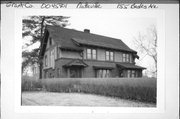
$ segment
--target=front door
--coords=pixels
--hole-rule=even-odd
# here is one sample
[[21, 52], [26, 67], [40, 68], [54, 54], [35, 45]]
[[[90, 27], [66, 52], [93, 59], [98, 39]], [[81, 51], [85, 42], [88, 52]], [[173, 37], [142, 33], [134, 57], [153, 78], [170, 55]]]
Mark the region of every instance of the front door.
[[123, 77], [123, 70], [119, 70], [119, 77]]
[[70, 68], [70, 78], [81, 78], [82, 75], [81, 68], [77, 67], [78, 68]]

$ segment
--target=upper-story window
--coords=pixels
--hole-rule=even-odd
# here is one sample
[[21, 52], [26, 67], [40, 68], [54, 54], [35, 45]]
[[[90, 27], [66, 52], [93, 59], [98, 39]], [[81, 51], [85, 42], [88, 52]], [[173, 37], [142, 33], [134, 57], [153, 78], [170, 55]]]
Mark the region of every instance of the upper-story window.
[[91, 49], [87, 49], [87, 59], [91, 59], [91, 53], [92, 55], [91, 50]]
[[130, 57], [129, 54], [126, 54], [126, 62], [129, 62], [130, 61]]
[[47, 55], [45, 55], [45, 67], [47, 67], [48, 66]]
[[114, 61], [114, 52], [110, 52], [110, 61]]
[[114, 52], [110, 51], [106, 51], [105, 55], [107, 56], [105, 56], [107, 61], [114, 61]]
[[131, 59], [131, 55], [129, 54], [123, 53], [123, 62], [132, 62]]
[[87, 59], [96, 59], [97, 55], [96, 53], [96, 49], [92, 49], [88, 48], [87, 51]]
[[126, 54], [123, 54], [123, 62], [126, 62]]
[[106, 60], [110, 61], [109, 60], [109, 55], [110, 57], [109, 51], [106, 51]]

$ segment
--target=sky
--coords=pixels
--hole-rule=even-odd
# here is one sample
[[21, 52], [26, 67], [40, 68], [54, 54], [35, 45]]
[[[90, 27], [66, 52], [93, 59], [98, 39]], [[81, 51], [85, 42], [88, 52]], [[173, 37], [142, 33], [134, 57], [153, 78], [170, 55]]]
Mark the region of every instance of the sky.
[[[97, 34], [101, 35], [115, 38], [120, 39], [132, 49], [136, 50], [137, 51], [136, 47], [134, 44], [134, 38], [138, 38], [139, 33], [143, 34], [141, 35], [147, 34], [147, 30], [150, 26], [155, 25], [156, 27], [157, 23], [157, 19], [155, 17], [151, 17], [151, 15], [147, 16], [149, 17], [144, 17], [144, 15], [142, 15], [147, 13], [136, 12], [126, 12], [120, 12], [116, 10], [104, 10], [106, 11], [100, 10], [96, 10], [98, 11], [92, 10], [79, 10], [81, 11], [75, 10], [70, 10], [72, 11], [59, 12], [60, 15], [65, 16], [69, 16], [69, 25], [65, 28], [80, 30], [78, 31], [82, 31], [85, 29], [89, 29], [91, 33]], [[139, 51], [138, 54], [141, 58], [138, 60], [136, 60], [136, 64], [147, 68], [148, 69], [152, 68], [152, 64], [153, 66], [154, 64], [150, 57], [142, 55]], [[37, 45], [33, 46], [36, 47], [36, 46]]]

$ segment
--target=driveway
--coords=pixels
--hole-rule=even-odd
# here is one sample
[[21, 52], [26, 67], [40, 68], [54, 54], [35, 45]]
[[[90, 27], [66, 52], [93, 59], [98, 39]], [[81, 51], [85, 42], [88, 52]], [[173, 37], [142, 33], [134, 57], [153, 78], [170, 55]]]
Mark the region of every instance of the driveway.
[[36, 106], [40, 105], [47, 106], [91, 106], [116, 107], [155, 107], [155, 104], [145, 103], [133, 101], [117, 98], [102, 96], [89, 94], [75, 93], [61, 93], [43, 92], [23, 92], [22, 95], [22, 105], [32, 105]]

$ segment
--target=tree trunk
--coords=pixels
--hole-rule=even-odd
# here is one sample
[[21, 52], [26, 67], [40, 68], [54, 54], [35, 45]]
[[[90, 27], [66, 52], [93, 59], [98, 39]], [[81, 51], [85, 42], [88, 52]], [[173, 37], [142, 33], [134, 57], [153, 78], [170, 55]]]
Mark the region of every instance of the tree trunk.
[[[42, 79], [42, 73], [43, 63], [42, 59], [43, 58], [39, 59], [39, 78]], [[44, 25], [45, 17], [42, 17], [41, 28], [41, 42], [42, 44], [43, 36], [43, 29]], [[40, 48], [42, 45], [41, 43]]]

